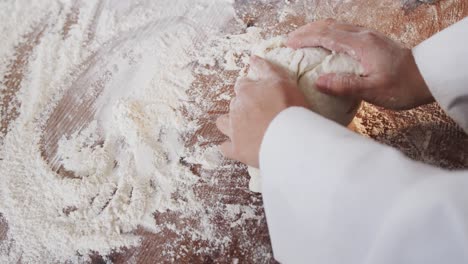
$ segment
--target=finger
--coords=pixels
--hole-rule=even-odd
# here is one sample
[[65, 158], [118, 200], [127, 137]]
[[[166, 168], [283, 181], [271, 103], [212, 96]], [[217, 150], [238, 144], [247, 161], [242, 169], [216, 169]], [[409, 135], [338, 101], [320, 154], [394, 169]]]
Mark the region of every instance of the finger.
[[320, 76], [316, 82], [316, 86], [319, 91], [332, 95], [339, 96], [348, 96], [352, 97], [357, 98], [361, 97], [363, 91], [369, 87], [369, 81], [364, 77], [358, 75], [350, 74], [335, 74], [333, 73]]
[[334, 19], [328, 18], [330, 19], [316, 21], [305, 25], [300, 27], [292, 32], [288, 34], [288, 40], [286, 44], [291, 47], [296, 48], [301, 48], [299, 47], [294, 47], [290, 45], [295, 43], [290, 43], [290, 40], [293, 39], [297, 38], [300, 36], [306, 35], [314, 31], [321, 31], [327, 28], [328, 28], [336, 22]]
[[256, 82], [248, 78], [242, 78], [237, 80], [235, 86], [234, 85], [234, 90], [236, 95], [243, 89], [247, 88], [254, 83]]
[[[315, 32], [319, 33], [327, 29], [332, 29], [350, 32], [360, 32], [366, 29], [361, 26], [343, 23], [340, 23], [333, 19], [329, 18], [327, 19], [314, 22], [301, 27], [294, 31], [289, 34], [289, 40], [299, 36], [307, 35], [310, 33]], [[295, 43], [290, 43], [293, 44]]]
[[349, 54], [354, 53], [354, 47], [356, 43], [356, 38], [352, 32], [343, 31], [328, 27], [326, 28], [319, 28], [291, 36], [287, 41], [287, 45], [295, 49], [299, 48], [308, 47], [322, 47], [333, 51], [340, 52], [344, 52]]
[[357, 25], [348, 24], [344, 24], [336, 23], [330, 26], [334, 29], [351, 32], [355, 33], [360, 32], [364, 30], [366, 30], [362, 27]]
[[254, 55], [250, 57], [250, 68], [259, 78], [264, 76], [267, 75], [273, 74], [274, 70], [273, 65], [266, 60], [258, 56]]
[[254, 55], [254, 56], [251, 57], [250, 62], [250, 66], [252, 71], [261, 79], [269, 78], [278, 76], [278, 75], [282, 76], [286, 72], [278, 66], [260, 57]]
[[331, 18], [327, 18], [325, 19], [319, 20], [316, 22], [320, 22], [325, 24], [332, 25], [338, 22], [336, 21], [338, 20]]
[[359, 58], [361, 53], [362, 45], [362, 40], [359, 35], [353, 32], [344, 31], [331, 28], [327, 27], [328, 28], [323, 28], [311, 30], [307, 32], [303, 32], [292, 36], [287, 40], [287, 45], [293, 48], [314, 47], [321, 47], [337, 52], [341, 52], [346, 53], [351, 56], [355, 58]]
[[288, 40], [286, 44], [292, 48], [302, 48], [301, 46], [297, 46], [295, 39], [307, 35], [314, 33], [319, 33], [323, 32], [327, 30], [333, 30], [346, 31], [351, 33], [355, 33], [365, 31], [363, 27], [355, 25], [338, 23], [332, 19], [330, 20], [334, 22], [326, 22], [329, 20], [314, 22], [309, 24], [301, 27], [290, 33]]
[[[326, 18], [328, 19], [323, 19], [312, 22], [302, 27], [303, 28], [309, 26], [332, 26], [338, 23], [339, 22], [335, 19], [331, 18]], [[301, 30], [300, 29], [300, 28], [296, 30], [297, 31]]]
[[237, 97], [233, 97], [235, 98], [232, 98], [229, 106], [230, 111], [235, 108], [236, 100], [237, 102]]
[[236, 156], [234, 150], [233, 145], [231, 141], [226, 141], [220, 145], [219, 148], [222, 154], [227, 158], [236, 160]]
[[229, 115], [226, 114], [219, 117], [218, 118], [216, 121], [216, 127], [225, 135], [231, 138], [232, 135], [231, 131], [232, 131], [230, 123], [230, 119]]

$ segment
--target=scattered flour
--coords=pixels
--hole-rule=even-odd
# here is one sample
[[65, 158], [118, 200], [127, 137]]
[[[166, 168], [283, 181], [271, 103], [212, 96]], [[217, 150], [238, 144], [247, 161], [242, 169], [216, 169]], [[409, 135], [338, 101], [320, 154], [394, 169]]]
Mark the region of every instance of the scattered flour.
[[[222, 25], [236, 19], [232, 1], [188, 0], [141, 1], [137, 3], [113, 0], [94, 1], [42, 1], [36, 4], [21, 0], [0, 3], [0, 31], [5, 40], [0, 43], [0, 103], [15, 97], [18, 103], [1, 108], [2, 123], [8, 123], [8, 129], [0, 138], [0, 214], [8, 223], [7, 237], [0, 241], [0, 263], [47, 263], [62, 262], [81, 263], [90, 261], [89, 254], [94, 252], [104, 256], [123, 247], [139, 246], [141, 238], [134, 232], [139, 226], [157, 234], [163, 228], [179, 232], [188, 232], [196, 239], [209, 241], [212, 247], [221, 247], [230, 243], [230, 239], [218, 235], [207, 211], [192, 189], [200, 179], [182, 162], [201, 165], [204, 170], [212, 170], [220, 166], [223, 160], [214, 146], [187, 148], [185, 136], [199, 128], [198, 121], [186, 119], [181, 109], [188, 109], [195, 113], [201, 110], [193, 108], [186, 93], [194, 79], [194, 74], [210, 74], [207, 66], [194, 70], [193, 65], [219, 65], [225, 70], [240, 70], [249, 57], [243, 53], [260, 38], [260, 30], [253, 28], [246, 33], [226, 38], [220, 35]], [[187, 217], [197, 215], [201, 223], [194, 227], [161, 226], [154, 220], [154, 213], [168, 211]], [[240, 225], [247, 219], [259, 219], [253, 207], [234, 205], [226, 209], [225, 217], [233, 221], [232, 226]], [[209, 48], [197, 50], [207, 41]], [[221, 101], [230, 98], [220, 94]], [[29, 36], [37, 36], [36, 43]], [[20, 63], [23, 71], [15, 68]], [[19, 85], [9, 85], [10, 80]]]

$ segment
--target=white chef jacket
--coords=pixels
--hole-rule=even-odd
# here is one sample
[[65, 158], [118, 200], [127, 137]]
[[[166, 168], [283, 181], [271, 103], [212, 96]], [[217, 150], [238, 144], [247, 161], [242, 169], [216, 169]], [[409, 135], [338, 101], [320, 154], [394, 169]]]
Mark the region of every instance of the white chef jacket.
[[[281, 112], [272, 122], [266, 132], [260, 151], [260, 167], [262, 172], [264, 205], [275, 258], [282, 263], [346, 264], [363, 263], [393, 264], [410, 263], [468, 263], [468, 170], [448, 171], [411, 160], [396, 150], [354, 133], [304, 108], [292, 107]], [[412, 50], [424, 79], [438, 103], [464, 130], [468, 133], [468, 18], [465, 19], [437, 34]]]

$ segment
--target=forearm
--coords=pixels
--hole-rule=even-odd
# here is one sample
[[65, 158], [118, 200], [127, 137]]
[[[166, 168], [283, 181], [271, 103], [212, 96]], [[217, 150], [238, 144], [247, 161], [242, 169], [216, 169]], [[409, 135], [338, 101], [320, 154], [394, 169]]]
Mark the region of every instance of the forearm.
[[261, 149], [260, 162], [263, 178], [263, 193], [266, 213], [275, 254], [279, 261], [300, 262], [307, 259], [325, 263], [362, 263], [370, 251], [375, 238], [384, 225], [386, 217], [405, 193], [410, 192], [423, 182], [447, 173], [439, 169], [410, 160], [397, 151], [356, 134], [305, 109], [297, 108], [289, 108], [281, 113], [272, 123], [266, 133]]
[[466, 18], [450, 27], [440, 32], [422, 43], [413, 49], [413, 53], [417, 65], [426, 83], [435, 99], [446, 112], [450, 116], [468, 133], [468, 31], [468, 18]]
[[[414, 259], [419, 263], [435, 263], [439, 260], [454, 260], [450, 263], [466, 263], [468, 259], [465, 249], [468, 244], [468, 212], [468, 195], [464, 195], [468, 187], [467, 171], [450, 172], [413, 161], [395, 150], [358, 135], [314, 113], [302, 108], [290, 108], [281, 112], [271, 123], [265, 134], [260, 152], [260, 168], [262, 172], [264, 203], [275, 257], [281, 262], [304, 263], [404, 263]], [[405, 81], [416, 75], [423, 78], [432, 95], [446, 112], [468, 133], [468, 19], [464, 20], [431, 38], [413, 49], [413, 67], [418, 73], [400, 72], [408, 78], [401, 78], [402, 85], [377, 85], [374, 96], [363, 96], [364, 100], [372, 99], [381, 105], [386, 105], [389, 99], [404, 98], [413, 86]], [[358, 91], [363, 84], [360, 79], [354, 88], [347, 90], [339, 85], [327, 87], [336, 91]], [[362, 43], [361, 38], [353, 39], [353, 32], [347, 32], [352, 42]], [[308, 35], [305, 39], [315, 45], [316, 37]], [[331, 22], [322, 27], [335, 32]], [[388, 69], [379, 64], [381, 72], [388, 72]], [[369, 63], [374, 62], [375, 55], [367, 58]], [[391, 50], [396, 45], [387, 45], [387, 50]], [[306, 28], [298, 33], [300, 40], [303, 32]], [[326, 85], [334, 83], [328, 80]]]

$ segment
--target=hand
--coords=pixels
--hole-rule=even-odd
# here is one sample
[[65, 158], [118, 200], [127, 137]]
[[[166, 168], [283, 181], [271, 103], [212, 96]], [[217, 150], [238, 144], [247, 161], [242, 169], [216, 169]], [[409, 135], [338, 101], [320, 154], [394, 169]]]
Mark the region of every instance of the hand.
[[290, 34], [287, 45], [292, 48], [315, 47], [319, 46], [333, 51], [346, 53], [360, 62], [364, 69], [364, 74], [360, 76], [348, 74], [327, 74], [320, 77], [316, 83], [317, 89], [325, 93], [340, 96], [348, 96], [372, 103], [376, 105], [396, 110], [409, 109], [435, 101], [432, 96], [419, 71], [411, 50], [403, 47], [397, 43], [381, 34], [361, 27], [345, 24], [341, 24], [332, 19], [310, 23]]
[[259, 167], [259, 152], [261, 143], [266, 130], [268, 126], [275, 116], [285, 109], [292, 106], [300, 106], [307, 107], [304, 95], [298, 88], [295, 80], [291, 79], [285, 70], [259, 57], [253, 56], [250, 62], [251, 69], [255, 72], [259, 79], [255, 81], [247, 78], [239, 79], [235, 87], [236, 97], [231, 101], [229, 114], [219, 117], [216, 123], [217, 127], [221, 132], [229, 137], [229, 140], [223, 143], [220, 147], [222, 153], [227, 157], [244, 163], [254, 167]]

